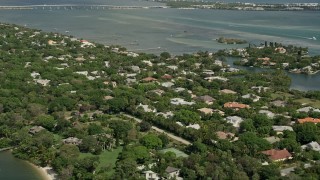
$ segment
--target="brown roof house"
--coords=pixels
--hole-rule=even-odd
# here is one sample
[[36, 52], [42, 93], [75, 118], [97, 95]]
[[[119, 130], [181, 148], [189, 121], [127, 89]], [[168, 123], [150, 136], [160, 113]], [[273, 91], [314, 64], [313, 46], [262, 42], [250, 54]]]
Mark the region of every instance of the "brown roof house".
[[153, 82], [158, 80], [152, 77], [147, 77], [141, 80], [144, 82]]
[[213, 109], [209, 108], [201, 108], [197, 110], [206, 115], [212, 115], [213, 113]]
[[291, 159], [293, 158], [291, 154], [285, 149], [281, 150], [271, 149], [272, 150], [262, 151], [262, 153], [268, 156], [271, 160], [276, 162], [281, 161], [288, 160], [286, 159]]
[[236, 102], [228, 102], [224, 104], [224, 108], [230, 108], [238, 110], [239, 109], [250, 108], [250, 106], [245, 104], [243, 104]]

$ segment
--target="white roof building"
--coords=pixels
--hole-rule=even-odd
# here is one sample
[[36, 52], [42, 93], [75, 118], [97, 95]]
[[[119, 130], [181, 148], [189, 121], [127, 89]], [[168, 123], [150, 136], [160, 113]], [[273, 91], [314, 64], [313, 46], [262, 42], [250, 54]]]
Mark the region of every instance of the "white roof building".
[[240, 123], [244, 121], [243, 120], [241, 117], [237, 116], [229, 116], [224, 119], [229, 123], [231, 123], [234, 127], [239, 128], [240, 127]]
[[185, 99], [179, 98], [172, 98], [170, 102], [171, 104], [176, 105], [192, 105], [196, 103], [194, 102], [190, 102], [183, 100]]
[[308, 148], [314, 150], [314, 151], [318, 151], [319, 153], [320, 149], [320, 144], [319, 146], [318, 142], [313, 141], [305, 145], [303, 145], [300, 147], [304, 150]]

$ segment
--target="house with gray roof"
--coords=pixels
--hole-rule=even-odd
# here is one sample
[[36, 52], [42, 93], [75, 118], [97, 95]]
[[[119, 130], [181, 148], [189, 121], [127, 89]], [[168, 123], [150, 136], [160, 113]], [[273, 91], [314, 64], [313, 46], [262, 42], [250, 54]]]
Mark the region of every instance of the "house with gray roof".
[[272, 129], [278, 133], [276, 134], [281, 134], [284, 132], [282, 131], [288, 130], [289, 131], [293, 131], [293, 128], [290, 126], [272, 126]]
[[309, 107], [304, 107], [297, 110], [297, 112], [303, 112], [307, 113], [311, 111], [316, 112], [320, 112], [320, 109], [315, 108], [308, 106]]
[[229, 123], [231, 123], [234, 127], [239, 128], [240, 127], [240, 123], [244, 121], [243, 120], [241, 117], [237, 116], [229, 116], [224, 119]]
[[308, 149], [309, 149], [320, 152], [320, 146], [318, 142], [314, 141], [313, 141], [309, 143], [301, 146], [301, 147], [303, 150]]

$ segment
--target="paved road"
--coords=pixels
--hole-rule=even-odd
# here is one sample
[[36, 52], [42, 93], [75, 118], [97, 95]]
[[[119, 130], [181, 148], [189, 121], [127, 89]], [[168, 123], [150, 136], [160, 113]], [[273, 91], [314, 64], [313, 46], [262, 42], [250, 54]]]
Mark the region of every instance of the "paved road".
[[[150, 128], [160, 133], [164, 133], [165, 134], [172, 139], [173, 139], [186, 145], [188, 145], [192, 144], [191, 142], [185, 139], [180, 137], [167, 132], [162, 129], [159, 128], [155, 126], [153, 126]], [[143, 122], [142, 121], [142, 120], [127, 114], [122, 114], [125, 116], [129, 118], [131, 118], [138, 122], [139, 123]]]

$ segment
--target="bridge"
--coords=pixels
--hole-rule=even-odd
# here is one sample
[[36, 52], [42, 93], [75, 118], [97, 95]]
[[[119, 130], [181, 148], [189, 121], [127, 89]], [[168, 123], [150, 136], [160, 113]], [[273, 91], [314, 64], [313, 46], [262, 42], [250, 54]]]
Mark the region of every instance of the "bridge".
[[0, 6], [0, 10], [98, 10], [117, 9], [148, 9], [165, 8], [169, 8], [166, 6], [126, 6], [106, 5], [78, 5], [67, 4], [63, 5], [35, 5], [15, 6]]

